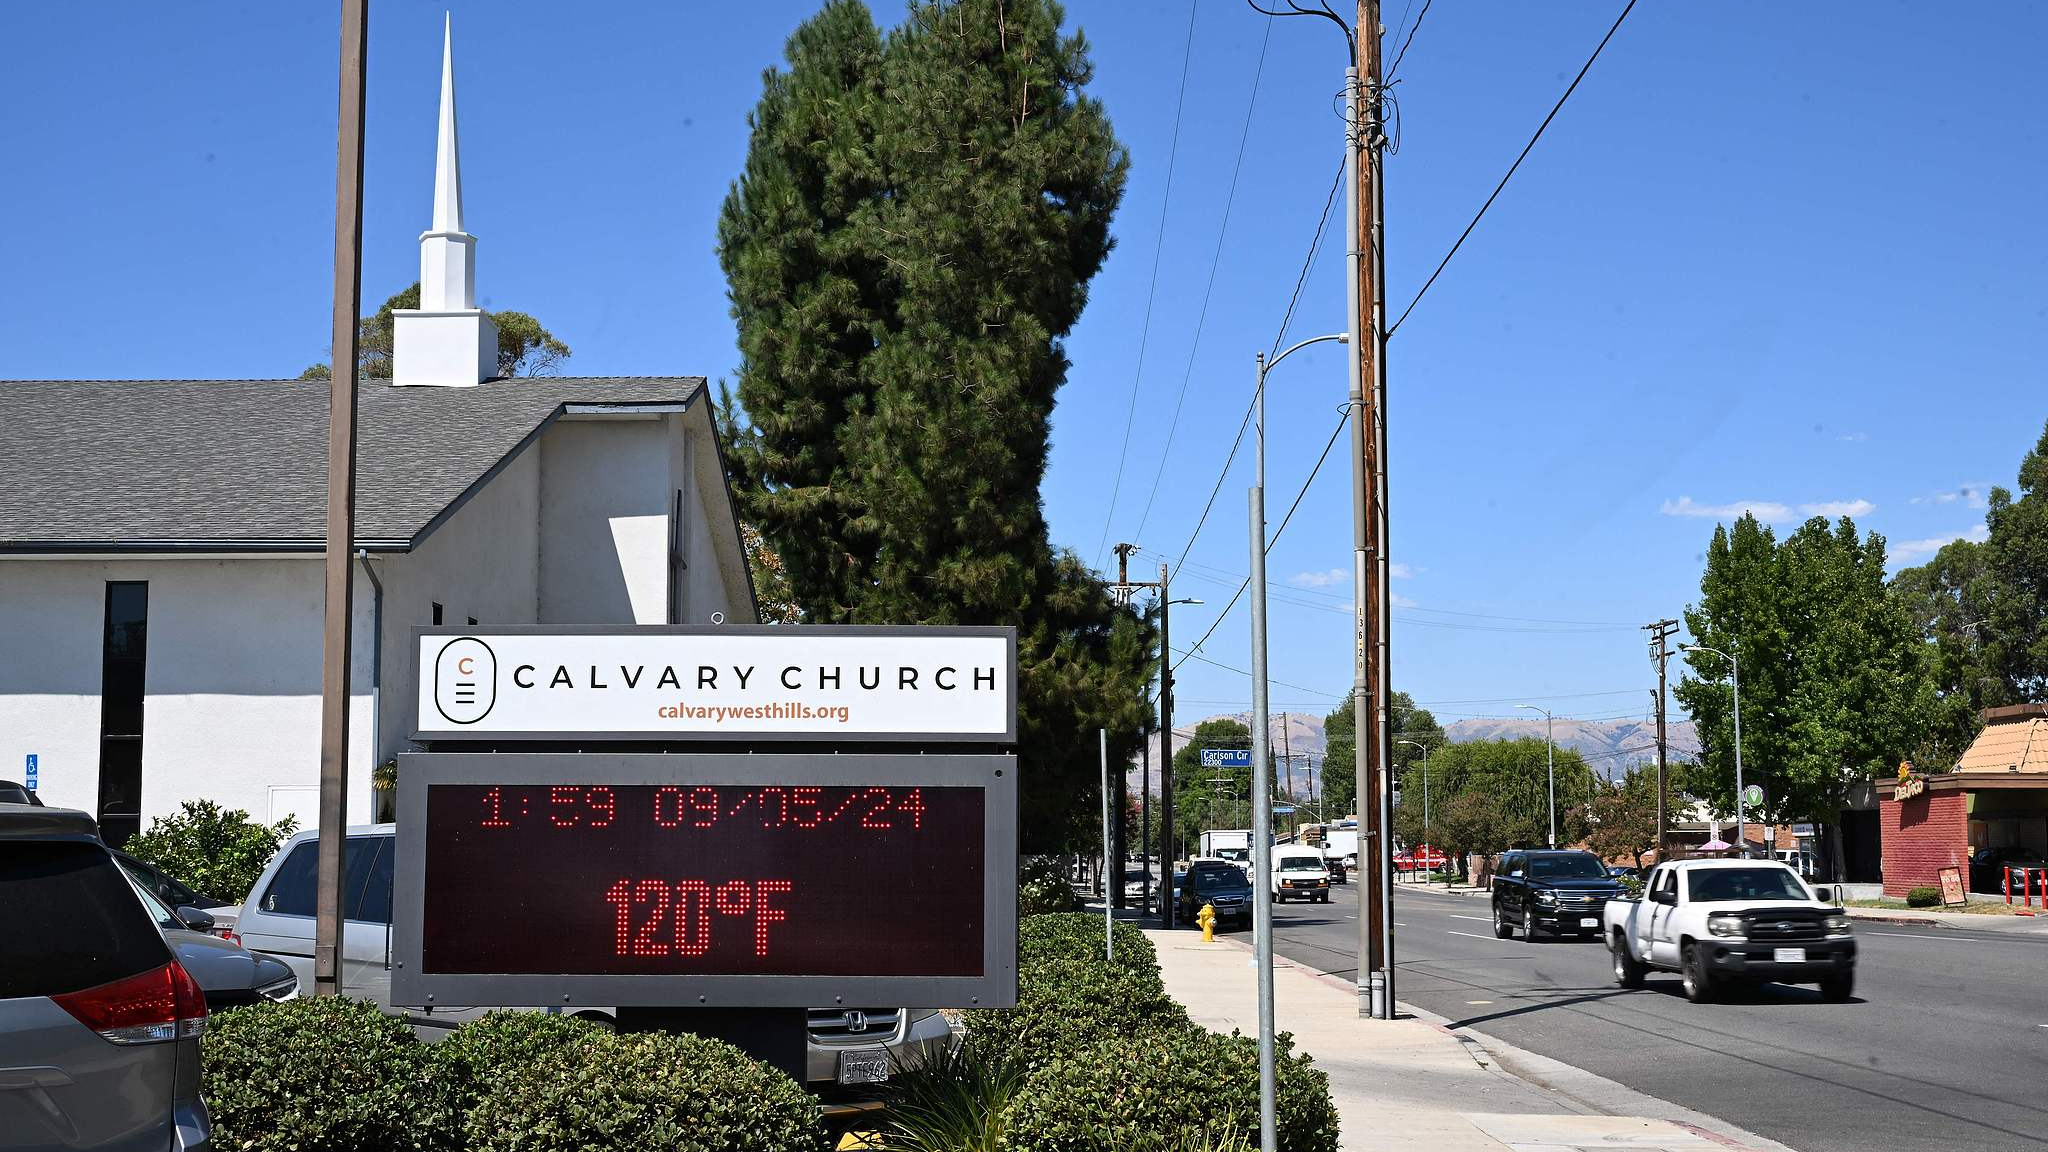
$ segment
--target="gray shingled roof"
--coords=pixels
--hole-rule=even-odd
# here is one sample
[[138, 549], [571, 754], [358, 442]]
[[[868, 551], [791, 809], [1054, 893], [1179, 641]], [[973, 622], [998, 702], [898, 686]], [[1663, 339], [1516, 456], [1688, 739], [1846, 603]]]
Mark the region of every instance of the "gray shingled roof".
[[[324, 535], [328, 387], [324, 381], [246, 380], [238, 381], [0, 381], [0, 550], [93, 545], [210, 544], [228, 548], [320, 543]], [[359, 392], [357, 541], [408, 542], [539, 427], [570, 404], [677, 404], [690, 402], [703, 391], [704, 378], [536, 378], [503, 379], [472, 388], [364, 386]]]

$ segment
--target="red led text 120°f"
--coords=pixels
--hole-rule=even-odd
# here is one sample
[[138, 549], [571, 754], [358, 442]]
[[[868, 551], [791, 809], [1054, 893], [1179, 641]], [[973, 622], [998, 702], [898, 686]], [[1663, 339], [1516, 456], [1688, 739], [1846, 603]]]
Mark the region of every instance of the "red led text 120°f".
[[753, 953], [757, 958], [769, 956], [771, 926], [786, 921], [789, 915], [779, 899], [793, 891], [792, 881], [776, 879], [736, 879], [718, 883], [700, 879], [668, 880], [621, 878], [605, 891], [603, 899], [614, 908], [616, 955], [623, 957], [702, 957], [711, 951], [714, 939], [735, 930], [745, 932], [751, 924]]

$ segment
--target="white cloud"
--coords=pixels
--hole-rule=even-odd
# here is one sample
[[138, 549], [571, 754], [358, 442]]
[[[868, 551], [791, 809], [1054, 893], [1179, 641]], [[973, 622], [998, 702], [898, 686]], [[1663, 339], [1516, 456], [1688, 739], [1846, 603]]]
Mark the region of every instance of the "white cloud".
[[1422, 569], [1400, 562], [1392, 562], [1389, 566], [1390, 575], [1394, 578], [1403, 579], [1411, 578]]
[[1836, 439], [1846, 442], [1859, 442], [1868, 440], [1868, 434], [1864, 432], [1856, 431], [1840, 434]]
[[1666, 500], [1660, 510], [1663, 515], [1701, 518], [1736, 519], [1747, 513], [1765, 521], [1784, 521], [1791, 518], [1791, 509], [1785, 504], [1767, 501], [1738, 501], [1717, 505], [1699, 504], [1688, 495], [1675, 500]]
[[1413, 608], [1418, 606], [1418, 602], [1411, 598], [1402, 595], [1398, 593], [1392, 593], [1391, 596], [1393, 606], [1399, 608]]
[[1330, 587], [1350, 582], [1351, 575], [1346, 569], [1332, 568], [1325, 571], [1309, 572], [1300, 573], [1291, 578], [1290, 583], [1300, 587], [1317, 588]]
[[1944, 505], [1963, 501], [1971, 509], [1983, 509], [1988, 507], [1988, 489], [1992, 486], [1987, 482], [1973, 482], [1961, 483], [1953, 488], [1910, 498], [1909, 503], [1917, 505]]
[[1810, 503], [1801, 505], [1801, 510], [1810, 516], [1821, 516], [1831, 518], [1864, 516], [1875, 510], [1876, 506], [1867, 500], [1857, 500]]
[[[1795, 519], [1795, 507], [1776, 501], [1735, 501], [1719, 504], [1702, 504], [1687, 495], [1674, 500], [1666, 499], [1660, 509], [1662, 515], [1723, 520], [1739, 519], [1744, 514], [1754, 515], [1758, 520], [1773, 523], [1785, 523]], [[1864, 516], [1875, 510], [1877, 505], [1862, 499], [1803, 503], [1796, 506], [1796, 512], [1807, 516], [1852, 517]]]
[[1959, 539], [1981, 542], [1988, 538], [1988, 528], [1980, 523], [1958, 534], [1916, 540], [1888, 542], [1888, 558], [1894, 562], [1906, 562], [1930, 556], [1945, 546]]

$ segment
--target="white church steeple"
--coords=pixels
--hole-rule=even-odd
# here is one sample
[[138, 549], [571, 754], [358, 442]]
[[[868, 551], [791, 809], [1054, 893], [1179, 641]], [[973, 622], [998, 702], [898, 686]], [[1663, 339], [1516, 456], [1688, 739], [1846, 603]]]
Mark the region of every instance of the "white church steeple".
[[497, 337], [494, 323], [475, 306], [475, 237], [464, 232], [452, 56], [452, 21], [444, 16], [444, 40], [431, 229], [421, 234], [420, 309], [395, 311], [393, 384], [397, 386], [472, 386], [497, 375]]

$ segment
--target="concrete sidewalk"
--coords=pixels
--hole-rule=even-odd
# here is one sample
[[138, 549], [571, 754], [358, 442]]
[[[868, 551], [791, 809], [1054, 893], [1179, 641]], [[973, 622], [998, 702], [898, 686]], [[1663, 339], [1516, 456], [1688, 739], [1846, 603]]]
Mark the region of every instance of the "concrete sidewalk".
[[[1411, 1014], [1393, 1022], [1361, 1020], [1354, 986], [1275, 957], [1276, 1024], [1329, 1075], [1347, 1152], [1566, 1152], [1581, 1149], [1789, 1152], [1784, 1146], [1548, 1059]], [[1256, 984], [1249, 945], [1232, 938], [1205, 945], [1194, 932], [1145, 929], [1157, 948], [1166, 988], [1200, 1025], [1219, 1031], [1257, 1032]]]
[[1850, 906], [1843, 909], [1852, 919], [1901, 924], [1943, 927], [2001, 933], [2048, 933], [2048, 913], [2038, 913], [2034, 916], [1976, 913], [1963, 913], [1901, 908], [1878, 908]]

